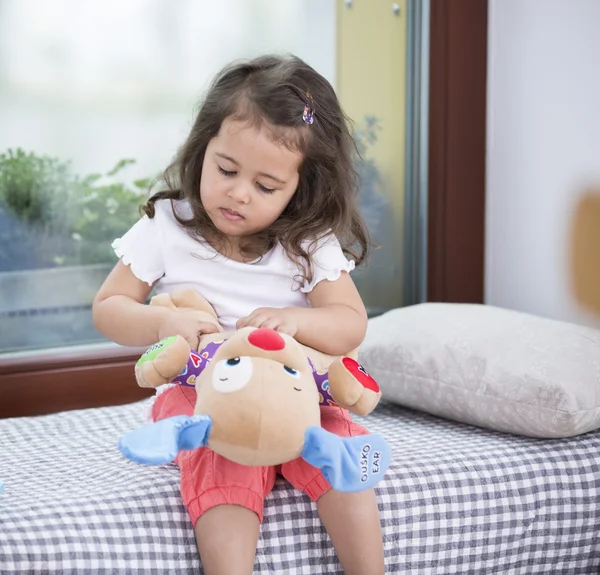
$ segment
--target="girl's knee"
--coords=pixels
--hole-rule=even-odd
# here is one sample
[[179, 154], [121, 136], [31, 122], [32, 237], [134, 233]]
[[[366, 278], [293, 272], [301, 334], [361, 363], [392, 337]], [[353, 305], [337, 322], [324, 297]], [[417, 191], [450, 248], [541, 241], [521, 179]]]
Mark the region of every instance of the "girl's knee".
[[275, 469], [271, 467], [250, 467], [237, 464], [226, 459], [206, 447], [188, 452], [184, 452], [178, 456], [177, 462], [181, 470], [181, 492], [183, 500], [194, 525], [201, 516], [209, 510], [222, 505], [236, 505], [254, 512], [262, 522], [265, 496], [272, 490], [275, 480]]
[[[222, 514], [226, 508], [232, 508], [249, 512], [255, 515], [259, 524], [263, 522], [264, 499], [266, 495], [255, 492], [243, 487], [233, 487], [225, 488], [221, 487], [209, 490], [186, 502], [184, 496], [184, 501], [193, 525], [197, 526], [199, 520], [207, 515]], [[234, 515], [236, 513], [227, 513], [227, 516]]]

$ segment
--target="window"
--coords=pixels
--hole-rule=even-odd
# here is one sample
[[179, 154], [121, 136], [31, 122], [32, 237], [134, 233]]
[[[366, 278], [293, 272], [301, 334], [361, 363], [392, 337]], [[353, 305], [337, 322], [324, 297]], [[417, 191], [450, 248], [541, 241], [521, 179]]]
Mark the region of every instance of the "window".
[[390, 2], [336, 2], [332, 0], [243, 0], [178, 2], [176, 11], [170, 1], [86, 2], [75, 0], [5, 0], [0, 7], [0, 126], [0, 354], [71, 346], [108, 345], [93, 327], [90, 310], [93, 296], [116, 260], [109, 244], [135, 221], [149, 183], [166, 166], [188, 132], [195, 107], [213, 74], [230, 60], [271, 51], [296, 53], [332, 81], [345, 109], [355, 123], [355, 135], [364, 159], [357, 165], [362, 179], [361, 207], [378, 247], [366, 269], [356, 271], [355, 280], [372, 314], [403, 304], [402, 282], [404, 222], [407, 6], [402, 1], [394, 11]]
[[[364, 176], [383, 197], [363, 193], [363, 210], [382, 246], [367, 269], [353, 274], [371, 312], [428, 299], [435, 301], [482, 302], [484, 254], [487, 1], [402, 0], [396, 4], [381, 0], [226, 0], [217, 6], [206, 0], [181, 0], [175, 14], [169, 0], [81, 3], [76, 0], [3, 0], [0, 4], [0, 155], [13, 149], [12, 168], [22, 174], [23, 164], [37, 166], [35, 182], [51, 182], [45, 189], [63, 189], [48, 173], [68, 171], [98, 202], [97, 187], [129, 199], [143, 181], [163, 168], [188, 130], [194, 104], [214, 71], [231, 58], [275, 50], [296, 52], [333, 82], [346, 110], [366, 137]], [[88, 211], [59, 202], [44, 226], [33, 221], [35, 202], [10, 209], [0, 191], [0, 417], [42, 414], [64, 409], [129, 402], [148, 393], [136, 387], [131, 368], [142, 351], [111, 345], [93, 331], [90, 314], [91, 299], [114, 260], [100, 261], [90, 255], [96, 246], [100, 255], [116, 232], [97, 225], [101, 240], [84, 242], [94, 237], [89, 229], [57, 229], [76, 212], [94, 219], [93, 211], [115, 209], [112, 201]], [[372, 207], [385, 214], [391, 234], [385, 234]], [[105, 217], [100, 223], [119, 227], [119, 217]], [[14, 253], [24, 254], [10, 265], [7, 260]], [[127, 218], [129, 202], [118, 214]], [[6, 164], [0, 165], [0, 178], [6, 175]], [[392, 95], [374, 94], [392, 89]]]

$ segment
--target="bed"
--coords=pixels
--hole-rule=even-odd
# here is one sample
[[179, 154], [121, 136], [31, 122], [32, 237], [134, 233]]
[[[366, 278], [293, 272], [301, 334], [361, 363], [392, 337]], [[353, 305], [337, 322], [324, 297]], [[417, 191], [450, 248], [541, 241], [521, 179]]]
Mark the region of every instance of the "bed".
[[[485, 430], [383, 402], [363, 423], [386, 436], [393, 448], [393, 465], [377, 488], [383, 524], [387, 572], [409, 574], [499, 573], [506, 574], [595, 574], [600, 572], [600, 430], [569, 439], [540, 440]], [[178, 471], [175, 466], [147, 467], [123, 459], [115, 445], [121, 434], [146, 422], [150, 399], [130, 404], [64, 412], [51, 415], [0, 420], [0, 540], [0, 574], [189, 574], [202, 572], [191, 526], [178, 494]], [[312, 502], [280, 480], [266, 502], [265, 518], [256, 557], [255, 572], [302, 574], [342, 573]]]

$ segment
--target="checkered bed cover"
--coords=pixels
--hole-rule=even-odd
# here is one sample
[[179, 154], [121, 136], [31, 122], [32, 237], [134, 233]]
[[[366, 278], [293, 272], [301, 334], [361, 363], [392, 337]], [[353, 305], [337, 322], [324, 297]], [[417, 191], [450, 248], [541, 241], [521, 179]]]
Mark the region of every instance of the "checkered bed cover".
[[[600, 431], [572, 439], [541, 441], [490, 432], [389, 405], [382, 405], [362, 423], [386, 436], [394, 449], [393, 466], [377, 488], [384, 532], [387, 572], [412, 574], [575, 574], [600, 573]], [[179, 496], [177, 467], [146, 467], [123, 459], [115, 446], [120, 435], [145, 423], [148, 400], [124, 406], [90, 409], [30, 418], [0, 420], [0, 479], [5, 485], [0, 497], [0, 574], [189, 574], [202, 572], [191, 525]], [[255, 565], [255, 573], [317, 574], [342, 572], [312, 502], [280, 480], [268, 499]]]

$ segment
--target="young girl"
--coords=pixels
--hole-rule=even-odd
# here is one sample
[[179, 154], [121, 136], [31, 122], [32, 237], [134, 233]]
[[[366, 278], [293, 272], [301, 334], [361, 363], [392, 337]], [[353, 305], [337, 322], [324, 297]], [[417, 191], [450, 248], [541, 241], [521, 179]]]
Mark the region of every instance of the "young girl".
[[[195, 348], [201, 335], [215, 331], [214, 326], [190, 319], [184, 312], [144, 304], [151, 289], [166, 293], [183, 286], [193, 287], [213, 305], [225, 330], [250, 326], [271, 328], [291, 335], [302, 343], [329, 354], [344, 355], [359, 346], [365, 334], [367, 319], [365, 308], [349, 274], [355, 261], [347, 260], [341, 247], [360, 264], [368, 248], [367, 232], [355, 206], [356, 176], [353, 166], [353, 142], [337, 98], [329, 82], [299, 59], [268, 56], [225, 68], [214, 80], [187, 140], [164, 175], [168, 190], [155, 194], [144, 208], [145, 216], [112, 245], [120, 259], [97, 294], [93, 308], [95, 326], [105, 336], [122, 345], [148, 346], [170, 335], [182, 335]], [[318, 510], [346, 574], [367, 575], [384, 573], [382, 537], [377, 503], [373, 490], [345, 494], [332, 489], [319, 471], [300, 459], [276, 468], [246, 467], [235, 464], [205, 448], [181, 453], [176, 461], [181, 470], [181, 493], [192, 520], [205, 573], [231, 575], [252, 573], [265, 496], [271, 491], [278, 472], [317, 503]], [[154, 421], [179, 414], [192, 415], [195, 400], [193, 388], [175, 386], [158, 395], [152, 410]], [[339, 408], [322, 408], [322, 427], [341, 436], [368, 433]]]

